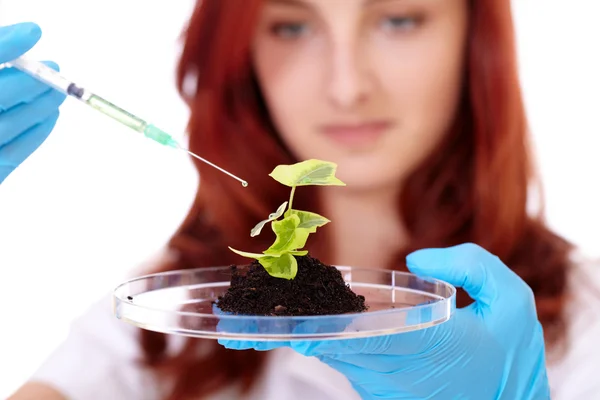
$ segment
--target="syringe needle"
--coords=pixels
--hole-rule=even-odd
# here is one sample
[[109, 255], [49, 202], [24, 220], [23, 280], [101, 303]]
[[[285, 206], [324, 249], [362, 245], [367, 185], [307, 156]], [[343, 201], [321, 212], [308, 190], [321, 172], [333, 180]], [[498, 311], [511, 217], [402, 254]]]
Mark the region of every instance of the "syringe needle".
[[247, 187], [248, 185], [247, 181], [243, 180], [220, 167], [203, 158], [188, 150], [182, 147], [177, 148], [186, 152], [193, 157], [194, 157], [207, 164], [208, 164], [216, 169], [217, 169], [235, 179], [241, 182], [241, 183], [243, 187]]
[[153, 125], [121, 108], [90, 91], [80, 87], [73, 82], [65, 78], [56, 71], [39, 62], [28, 60], [21, 58], [17, 59], [5, 64], [0, 64], [0, 69], [6, 66], [12, 66], [22, 71], [56, 89], [63, 93], [76, 98], [94, 109], [136, 131], [143, 133], [146, 137], [166, 146], [179, 149], [241, 182], [243, 187], [248, 187], [247, 182], [199, 156], [180, 146], [170, 135]]

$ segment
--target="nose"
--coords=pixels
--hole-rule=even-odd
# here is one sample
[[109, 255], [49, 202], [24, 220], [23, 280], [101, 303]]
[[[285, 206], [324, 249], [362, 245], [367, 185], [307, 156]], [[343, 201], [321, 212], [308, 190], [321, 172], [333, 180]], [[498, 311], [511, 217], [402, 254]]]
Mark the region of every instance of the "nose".
[[344, 45], [339, 44], [330, 49], [329, 72], [327, 75], [328, 96], [329, 100], [336, 108], [345, 109], [351, 109], [365, 102], [368, 98], [373, 86], [373, 81], [368, 64], [368, 59], [361, 54], [359, 47], [354, 43], [347, 43]]

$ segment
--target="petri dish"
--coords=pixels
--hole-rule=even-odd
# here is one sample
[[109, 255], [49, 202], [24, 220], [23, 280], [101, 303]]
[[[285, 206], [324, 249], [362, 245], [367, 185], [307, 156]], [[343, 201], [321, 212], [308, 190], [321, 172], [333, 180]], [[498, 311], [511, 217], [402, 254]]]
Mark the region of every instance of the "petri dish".
[[307, 316], [261, 316], [225, 314], [214, 303], [229, 287], [232, 270], [228, 267], [215, 267], [172, 271], [141, 276], [122, 283], [113, 291], [113, 312], [118, 319], [144, 329], [169, 334], [208, 339], [223, 339], [257, 341], [300, 341], [360, 338], [408, 332], [423, 329], [446, 322], [452, 317], [456, 309], [456, 288], [447, 283], [433, 278], [420, 277], [406, 272], [336, 266], [346, 282], [355, 293], [364, 296], [369, 309], [365, 312], [333, 315]]

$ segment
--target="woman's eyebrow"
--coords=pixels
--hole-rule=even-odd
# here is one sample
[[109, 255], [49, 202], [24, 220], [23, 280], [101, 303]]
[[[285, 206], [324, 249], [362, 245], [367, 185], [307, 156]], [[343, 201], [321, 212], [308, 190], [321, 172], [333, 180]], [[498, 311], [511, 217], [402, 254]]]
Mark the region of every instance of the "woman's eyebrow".
[[377, 3], [381, 3], [393, 1], [399, 1], [397, 0], [364, 0], [363, 2], [363, 6], [365, 6]]
[[307, 9], [313, 9], [313, 5], [305, 1], [299, 0], [268, 0], [268, 3], [273, 4], [289, 6], [297, 7]]

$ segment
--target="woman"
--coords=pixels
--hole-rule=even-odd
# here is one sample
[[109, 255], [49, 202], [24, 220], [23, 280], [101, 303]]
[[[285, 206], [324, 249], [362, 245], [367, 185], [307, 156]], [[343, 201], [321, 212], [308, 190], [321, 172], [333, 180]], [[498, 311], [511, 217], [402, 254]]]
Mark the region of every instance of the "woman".
[[[431, 273], [466, 289], [459, 295], [459, 307], [477, 301], [437, 331], [350, 344], [298, 346], [266, 352], [238, 351], [244, 344], [186, 340], [133, 329], [113, 319], [106, 300], [75, 324], [72, 335], [13, 399], [37, 398], [54, 399], [240, 398], [243, 394], [255, 399], [420, 398], [548, 398], [544, 351], [566, 350], [557, 362], [548, 357], [550, 380], [556, 399], [593, 398], [600, 390], [594, 379], [570, 379], [569, 362], [577, 363], [580, 376], [597, 370], [591, 350], [578, 359], [572, 352], [581, 342], [569, 342], [568, 332], [575, 326], [566, 313], [567, 307], [583, 312], [569, 296], [567, 280], [576, 274], [570, 259], [572, 246], [527, 213], [528, 188], [534, 181], [527, 141], [526, 123], [518, 81], [509, 1], [448, 0], [229, 0], [200, 0], [189, 25], [179, 67], [179, 88], [191, 107], [190, 149], [250, 181], [248, 189], [197, 162], [202, 182], [190, 214], [169, 244], [168, 257], [151, 270], [158, 271], [248, 262], [233, 256], [227, 246], [258, 252], [270, 243], [248, 236], [251, 227], [278, 206], [289, 193], [266, 175], [276, 166], [311, 157], [337, 162], [344, 189], [299, 190], [295, 204], [327, 215], [334, 223], [311, 240], [310, 253], [331, 264], [401, 268], [406, 258], [410, 271]], [[8, 124], [16, 118], [8, 107], [3, 117], [12, 138], [27, 137], [28, 124]], [[57, 110], [58, 100], [30, 112], [39, 122]], [[14, 108], [21, 96], [38, 99], [34, 88], [7, 96]], [[52, 128], [49, 123], [37, 134], [38, 141], [21, 148], [31, 152]], [[23, 77], [12, 71], [2, 71], [14, 86]], [[545, 346], [537, 317], [544, 329]], [[535, 296], [535, 311], [529, 286]]]

